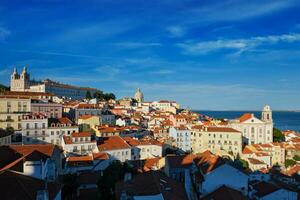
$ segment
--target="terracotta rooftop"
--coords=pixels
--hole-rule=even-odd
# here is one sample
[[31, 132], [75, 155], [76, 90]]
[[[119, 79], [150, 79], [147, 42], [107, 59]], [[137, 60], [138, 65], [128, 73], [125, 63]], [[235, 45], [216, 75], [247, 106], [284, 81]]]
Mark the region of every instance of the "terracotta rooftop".
[[89, 132], [75, 132], [70, 134], [72, 135], [70, 136], [75, 137], [91, 137], [92, 134]]
[[218, 156], [213, 154], [209, 151], [208, 150], [196, 155], [194, 159], [195, 164], [200, 168], [203, 174], [210, 172], [221, 165], [225, 163], [224, 162], [222, 158]]
[[108, 137], [102, 138], [98, 141], [98, 147], [99, 151], [105, 151], [121, 149], [129, 149], [131, 148], [130, 145], [129, 146], [125, 140], [124, 140], [119, 136], [112, 136]]
[[125, 182], [118, 182], [115, 189], [116, 193], [117, 199], [121, 199], [120, 198], [122, 191], [125, 191], [128, 195], [133, 196], [144, 196], [157, 195], [161, 194], [164, 200], [187, 200], [188, 198], [185, 191], [183, 184], [172, 179], [168, 177], [162, 173], [158, 171], [150, 171], [143, 173], [139, 174], [132, 178], [132, 180]]
[[25, 155], [30, 153], [36, 150], [36, 151], [40, 151], [40, 152], [45, 154], [51, 157], [52, 156], [55, 149], [56, 147], [58, 150], [58, 147], [52, 144], [34, 144], [30, 145], [10, 145], [10, 147], [20, 154]]
[[79, 119], [83, 119], [84, 120], [89, 119], [93, 117], [93, 115], [83, 115], [79, 117]]
[[240, 122], [243, 122], [247, 120], [252, 118], [253, 116], [253, 114], [251, 113], [246, 113], [242, 115], [239, 119]]
[[[31, 200], [36, 199], [37, 193], [38, 191], [46, 189], [45, 188], [45, 181], [35, 178], [28, 176], [26, 176], [20, 173], [8, 170], [6, 171], [0, 172], [0, 187], [1, 199], [14, 199]], [[47, 185], [48, 190], [49, 194], [49, 199], [55, 199], [55, 198], [60, 191], [62, 187], [58, 184], [53, 182], [48, 182]]]
[[239, 191], [232, 188], [228, 187], [224, 185], [214, 191], [201, 198], [201, 200], [246, 200], [249, 199], [245, 196]]
[[248, 158], [248, 160], [251, 164], [258, 165], [265, 164], [265, 163], [261, 161], [254, 158]]
[[170, 168], [187, 168], [191, 167], [193, 163], [193, 159], [195, 158], [195, 155], [191, 154], [187, 155], [180, 155], [182, 156], [174, 155], [167, 155], [166, 158], [166, 162], [168, 162], [170, 166]]

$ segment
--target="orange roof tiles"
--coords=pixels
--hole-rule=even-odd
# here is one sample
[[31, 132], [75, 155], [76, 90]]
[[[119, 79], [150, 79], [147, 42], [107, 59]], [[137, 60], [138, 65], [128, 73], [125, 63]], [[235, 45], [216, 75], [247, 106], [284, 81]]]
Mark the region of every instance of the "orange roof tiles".
[[248, 160], [250, 163], [255, 165], [260, 164], [265, 164], [265, 163], [261, 161], [254, 158], [248, 158]]
[[104, 152], [99, 152], [101, 153], [93, 153], [92, 156], [93, 154], [93, 159], [96, 160], [108, 160], [109, 158], [108, 154]]
[[55, 148], [58, 148], [55, 145], [51, 144], [34, 144], [32, 145], [10, 145], [10, 147], [19, 153], [23, 155], [29, 154], [30, 153], [36, 150], [47, 155], [51, 157], [53, 153]]
[[186, 168], [190, 167], [193, 163], [193, 159], [195, 158], [195, 155], [191, 154], [187, 155], [183, 155], [181, 156], [173, 155], [167, 155], [166, 158], [166, 162], [168, 162], [171, 168]]
[[76, 133], [72, 133], [71, 136], [74, 137], [90, 137], [92, 134], [88, 132], [74, 132]]
[[239, 133], [240, 132], [232, 128], [226, 127], [215, 127], [209, 126], [211, 127], [207, 127], [207, 131], [210, 132], [235, 132]]
[[83, 115], [78, 118], [80, 119], [84, 119], [82, 120], [88, 119], [94, 116], [92, 115]]
[[247, 120], [252, 118], [253, 116], [253, 114], [251, 113], [246, 113], [242, 115], [239, 119], [240, 122], [243, 122]]
[[131, 148], [130, 145], [129, 146], [125, 140], [124, 140], [119, 136], [112, 136], [108, 137], [102, 138], [99, 140], [98, 147], [99, 151], [113, 150], [122, 149], [129, 149]]

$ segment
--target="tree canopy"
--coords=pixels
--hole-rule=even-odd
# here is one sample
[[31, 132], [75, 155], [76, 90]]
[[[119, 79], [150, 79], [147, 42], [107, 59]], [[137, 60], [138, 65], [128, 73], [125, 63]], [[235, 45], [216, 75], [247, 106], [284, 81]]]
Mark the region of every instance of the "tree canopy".
[[92, 99], [92, 96], [90, 91], [87, 91], [86, 94], [86, 99]]
[[285, 137], [283, 133], [278, 129], [274, 127], [273, 130], [273, 141], [276, 142], [281, 142], [285, 140]]

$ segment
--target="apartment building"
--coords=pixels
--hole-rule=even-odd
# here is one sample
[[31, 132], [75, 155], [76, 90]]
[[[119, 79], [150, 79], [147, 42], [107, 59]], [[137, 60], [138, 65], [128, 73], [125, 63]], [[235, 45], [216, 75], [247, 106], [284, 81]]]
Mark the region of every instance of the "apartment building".
[[22, 126], [22, 115], [30, 112], [31, 105], [31, 101], [30, 98], [7, 96], [0, 96], [0, 128], [5, 129], [9, 127], [11, 127], [15, 130], [21, 130]]

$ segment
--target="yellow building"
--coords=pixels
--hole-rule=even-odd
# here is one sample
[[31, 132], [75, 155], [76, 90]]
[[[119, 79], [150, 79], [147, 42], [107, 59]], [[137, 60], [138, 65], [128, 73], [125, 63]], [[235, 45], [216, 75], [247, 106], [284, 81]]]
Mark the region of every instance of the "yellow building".
[[191, 128], [191, 141], [193, 153], [200, 153], [206, 150], [210, 151], [214, 154], [224, 154], [224, 152], [230, 154], [234, 156], [240, 155], [242, 151], [242, 133], [234, 129], [225, 127], [207, 127], [205, 126], [197, 125]]
[[30, 111], [31, 104], [31, 100], [30, 98], [20, 97], [4, 96], [0, 96], [0, 128], [5, 129], [8, 127], [11, 127], [15, 129], [13, 130], [19, 130], [21, 129], [21, 125], [22, 115], [25, 113], [29, 113]]
[[100, 125], [100, 117], [98, 116], [87, 115], [83, 115], [79, 117], [78, 122], [79, 125], [84, 124], [89, 125], [90, 128], [95, 128], [95, 127]]
[[[249, 157], [250, 154], [264, 153], [269, 155], [270, 159], [270, 166], [279, 165], [284, 166], [285, 160], [286, 158], [285, 153], [285, 149], [282, 145], [281, 143], [270, 143], [268, 144], [258, 144], [248, 145], [244, 148], [242, 157]], [[261, 161], [263, 161], [268, 164], [269, 163], [264, 160]], [[258, 158], [257, 158], [255, 159], [262, 160]]]

